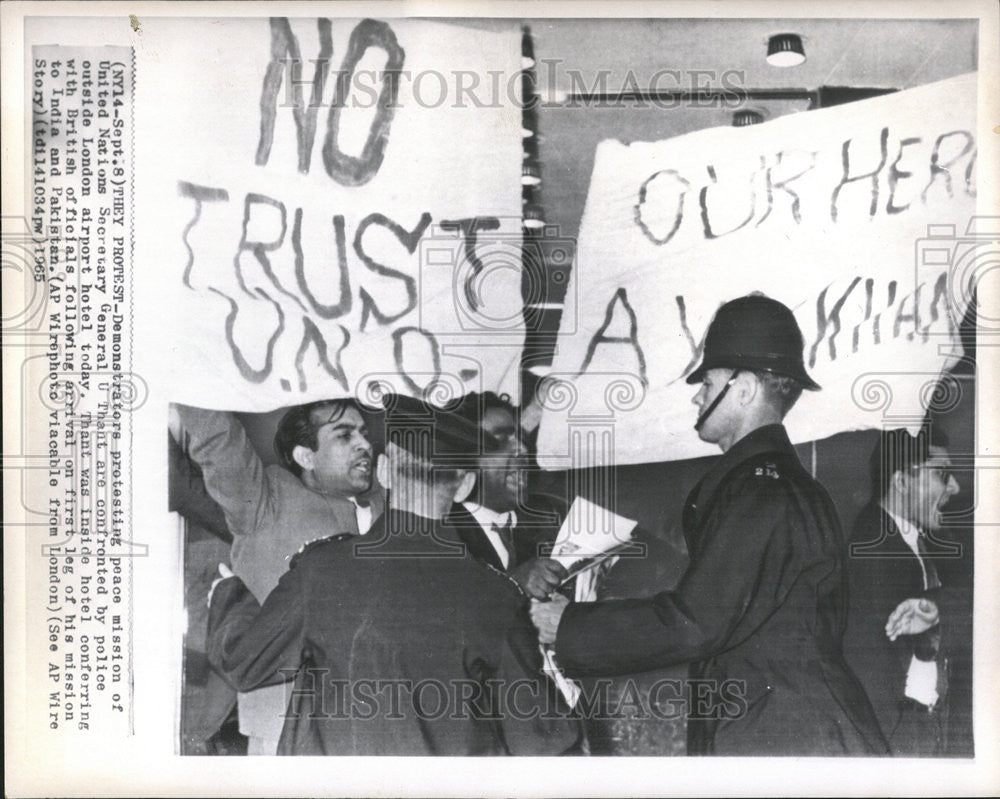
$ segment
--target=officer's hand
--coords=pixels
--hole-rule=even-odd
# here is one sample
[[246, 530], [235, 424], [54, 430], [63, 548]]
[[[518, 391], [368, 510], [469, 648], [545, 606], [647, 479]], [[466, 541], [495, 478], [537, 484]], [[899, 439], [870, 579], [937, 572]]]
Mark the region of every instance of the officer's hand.
[[534, 558], [517, 567], [509, 574], [529, 597], [540, 600], [547, 599], [567, 575], [565, 568], [558, 562], [550, 558]]
[[937, 605], [931, 600], [924, 598], [909, 598], [900, 603], [890, 615], [885, 626], [885, 631], [888, 638], [894, 642], [899, 635], [913, 635], [922, 633], [939, 623], [939, 610]]
[[557, 594], [550, 601], [542, 602], [533, 599], [530, 606], [530, 613], [533, 622], [539, 631], [539, 642], [543, 644], [555, 644], [557, 632], [562, 615], [570, 601], [561, 595]]
[[231, 569], [223, 563], [219, 563], [218, 568], [219, 573], [221, 576], [217, 578], [212, 582], [207, 598], [207, 603], [210, 608], [211, 605], [211, 600], [217, 585], [225, 579], [235, 576]]

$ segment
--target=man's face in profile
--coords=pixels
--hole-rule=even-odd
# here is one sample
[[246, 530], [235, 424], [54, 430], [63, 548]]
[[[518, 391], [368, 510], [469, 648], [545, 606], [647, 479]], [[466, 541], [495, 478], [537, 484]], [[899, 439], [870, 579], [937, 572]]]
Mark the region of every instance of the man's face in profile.
[[497, 451], [482, 455], [479, 459], [481, 486], [481, 504], [495, 511], [503, 512], [515, 509], [526, 487], [527, 475], [523, 468], [522, 458], [526, 452], [520, 438], [520, 433], [513, 415], [504, 408], [490, 408], [484, 413], [481, 425], [483, 430], [495, 437], [501, 444]]
[[940, 529], [942, 523], [943, 509], [953, 496], [959, 492], [959, 487], [951, 471], [952, 465], [948, 451], [944, 447], [933, 446], [929, 447], [929, 458], [921, 464], [909, 470], [909, 490], [906, 505], [907, 514], [911, 522], [924, 531], [934, 531]]
[[355, 408], [347, 408], [340, 416], [328, 421], [330, 414], [329, 409], [319, 409], [313, 412], [314, 423], [319, 425], [317, 433], [317, 448], [312, 458], [312, 470], [318, 487], [322, 492], [345, 498], [355, 496], [371, 488], [374, 468], [371, 445], [367, 437], [368, 433], [363, 417]]

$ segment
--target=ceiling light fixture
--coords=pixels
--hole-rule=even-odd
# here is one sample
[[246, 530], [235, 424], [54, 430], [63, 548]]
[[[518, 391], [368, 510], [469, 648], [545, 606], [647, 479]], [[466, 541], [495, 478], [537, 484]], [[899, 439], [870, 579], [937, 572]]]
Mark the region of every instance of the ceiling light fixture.
[[733, 115], [733, 120], [732, 125], [736, 127], [748, 126], [762, 123], [764, 120], [764, 116], [760, 111], [749, 109], [742, 109], [737, 111]]
[[541, 182], [540, 171], [537, 163], [533, 161], [529, 161], [522, 164], [522, 176], [521, 181], [523, 186], [538, 186]]
[[545, 226], [544, 215], [540, 207], [533, 204], [525, 204], [522, 210], [522, 224], [524, 228], [535, 230], [541, 229]]
[[767, 56], [766, 60], [770, 65], [778, 67], [790, 67], [800, 65], [806, 60], [802, 40], [798, 34], [788, 33], [784, 33], [771, 36], [768, 42]]

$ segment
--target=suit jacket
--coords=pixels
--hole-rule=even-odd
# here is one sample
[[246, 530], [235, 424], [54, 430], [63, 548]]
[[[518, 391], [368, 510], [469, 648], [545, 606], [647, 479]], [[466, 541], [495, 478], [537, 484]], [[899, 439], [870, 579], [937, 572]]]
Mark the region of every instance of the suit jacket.
[[461, 541], [465, 544], [469, 555], [478, 561], [485, 563], [501, 571], [508, 571], [518, 565], [516, 551], [511, 553], [508, 565], [505, 567], [495, 548], [480, 524], [468, 509], [461, 504], [454, 503], [445, 520], [447, 524], [456, 530]]
[[456, 530], [435, 523], [431, 534], [400, 535], [423, 520], [393, 512], [363, 539], [345, 535], [312, 544], [298, 557], [261, 608], [240, 580], [232, 577], [218, 585], [210, 613], [211, 662], [239, 689], [246, 690], [294, 675], [294, 690], [278, 754], [397, 755], [560, 754], [577, 743], [577, 723], [565, 717], [555, 691], [541, 674], [536, 633], [527, 615], [525, 598], [508, 578], [465, 555]]
[[[233, 536], [231, 559], [234, 571], [259, 601], [263, 601], [275, 587], [293, 555], [308, 542], [342, 532], [358, 533], [355, 505], [348, 500], [331, 497], [309, 489], [292, 473], [277, 465], [265, 466], [253, 448], [242, 426], [232, 413], [207, 410], [181, 405], [179, 409], [189, 455], [201, 469], [209, 495], [222, 507], [228, 528]], [[286, 702], [285, 687], [278, 686], [239, 698], [240, 728], [243, 733], [273, 740], [280, 734]], [[371, 503], [373, 521], [382, 513], [384, 503], [380, 488], [375, 486], [366, 497]]]
[[675, 589], [644, 599], [627, 599], [568, 606], [558, 630], [557, 656], [569, 674], [609, 674], [639, 672], [688, 661], [696, 692], [688, 707], [688, 753], [814, 755], [886, 753], [886, 747], [863, 689], [842, 658], [841, 642], [847, 607], [844, 541], [834, 507], [824, 489], [803, 469], [781, 425], [769, 425], [751, 432], [720, 457], [689, 497], [683, 516], [691, 563]]
[[464, 505], [457, 503], [453, 505], [445, 520], [447, 524], [455, 529], [472, 557], [502, 571], [509, 571], [533, 558], [547, 555], [558, 533], [560, 523], [566, 514], [565, 508], [555, 504], [554, 498], [533, 496], [526, 507], [517, 509], [517, 523], [512, 530], [513, 550], [506, 570], [495, 548], [478, 521]]
[[[851, 603], [844, 643], [845, 655], [861, 681], [873, 705], [881, 727], [894, 753], [902, 756], [919, 754], [915, 728], [907, 723], [900, 724], [908, 668], [915, 653], [922, 660], [938, 660], [939, 671], [947, 667], [940, 655], [941, 632], [947, 628], [946, 620], [950, 607], [945, 591], [939, 588], [925, 591], [923, 573], [919, 560], [904, 540], [894, 519], [875, 503], [863, 510], [854, 527], [848, 552]], [[937, 602], [942, 616], [941, 627], [916, 636], [899, 636], [893, 643], [885, 634], [885, 624], [890, 614], [904, 599], [927, 596]]]

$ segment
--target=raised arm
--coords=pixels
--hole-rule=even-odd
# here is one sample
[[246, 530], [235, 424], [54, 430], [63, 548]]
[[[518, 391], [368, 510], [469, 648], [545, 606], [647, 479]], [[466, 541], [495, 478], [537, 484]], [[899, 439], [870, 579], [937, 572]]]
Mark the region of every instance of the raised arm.
[[272, 511], [270, 491], [264, 465], [253, 448], [242, 426], [231, 412], [208, 410], [178, 404], [174, 406], [180, 421], [181, 442], [190, 456], [201, 468], [208, 493], [223, 509], [230, 532], [235, 536], [254, 534], [263, 525]]

